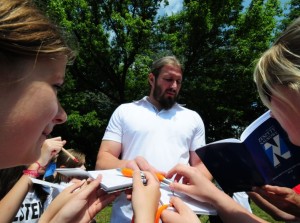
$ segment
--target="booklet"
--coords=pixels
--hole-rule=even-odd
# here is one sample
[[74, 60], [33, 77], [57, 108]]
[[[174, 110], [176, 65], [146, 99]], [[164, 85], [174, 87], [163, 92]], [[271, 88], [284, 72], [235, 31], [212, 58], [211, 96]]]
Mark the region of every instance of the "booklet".
[[130, 178], [123, 176], [121, 172], [116, 169], [101, 170], [87, 171], [80, 168], [58, 168], [55, 170], [59, 173], [69, 177], [82, 178], [91, 178], [95, 179], [100, 174], [102, 175], [101, 188], [108, 193], [111, 193], [128, 189], [132, 187], [132, 178]]
[[63, 184], [63, 185], [55, 183], [47, 182], [47, 181], [34, 178], [30, 178], [33, 183], [35, 184], [39, 184], [44, 186], [49, 187], [55, 188], [60, 192], [68, 186], [72, 185], [72, 183]]
[[[160, 188], [161, 194], [161, 196], [160, 201], [164, 204], [168, 204], [170, 200], [171, 197], [174, 196], [178, 197], [188, 206], [193, 210], [195, 214], [200, 215], [217, 215], [217, 211], [213, 208], [213, 206], [207, 203], [201, 202], [190, 197], [182, 193], [176, 192], [175, 193], [170, 190], [169, 187], [163, 184], [162, 183]], [[171, 206], [169, 209], [173, 209]]]
[[[112, 193], [116, 191], [121, 191], [127, 189], [132, 188], [132, 178], [123, 176], [118, 169], [100, 170], [90, 171], [86, 171], [80, 168], [57, 168], [56, 171], [69, 177], [86, 178], [96, 178], [100, 173], [102, 176], [101, 187], [108, 193]], [[176, 193], [172, 192], [167, 185], [165, 185], [162, 183], [160, 188], [161, 192], [161, 196], [160, 201], [164, 204], [168, 204], [171, 196], [176, 196], [181, 198], [196, 214], [211, 215], [216, 215], [217, 213], [215, 209], [211, 205], [196, 200], [184, 194], [176, 192]], [[41, 184], [50, 187], [58, 188], [61, 192], [63, 189], [72, 184], [67, 184], [61, 185], [47, 182], [42, 180], [32, 179], [33, 183]], [[170, 209], [174, 209], [171, 206]]]
[[267, 111], [246, 128], [239, 139], [225, 139], [208, 144], [196, 150], [196, 152], [213, 176], [217, 182], [225, 192], [230, 193], [242, 191], [251, 191], [252, 186], [261, 186], [267, 184], [292, 188], [300, 183], [300, 147], [293, 145], [289, 140], [286, 133], [277, 121], [270, 116], [270, 111]]

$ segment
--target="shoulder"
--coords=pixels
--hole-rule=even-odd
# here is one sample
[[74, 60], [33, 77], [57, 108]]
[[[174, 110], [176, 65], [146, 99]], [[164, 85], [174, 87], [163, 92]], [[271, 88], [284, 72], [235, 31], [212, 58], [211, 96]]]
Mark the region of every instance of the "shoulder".
[[180, 116], [182, 116], [187, 120], [189, 120], [193, 122], [198, 125], [204, 125], [203, 121], [200, 115], [195, 111], [184, 106], [186, 105], [183, 104], [176, 104], [175, 108]]
[[190, 115], [194, 117], [199, 118], [201, 119], [200, 115], [195, 111], [190, 109], [186, 107], [185, 108], [185, 104], [179, 104], [177, 103], [175, 107], [177, 110], [183, 113]]
[[146, 107], [148, 103], [147, 102], [145, 99], [146, 98], [142, 98], [142, 99], [136, 101], [125, 103], [122, 104], [117, 107], [116, 111], [128, 111], [128, 109], [136, 109], [138, 107]]

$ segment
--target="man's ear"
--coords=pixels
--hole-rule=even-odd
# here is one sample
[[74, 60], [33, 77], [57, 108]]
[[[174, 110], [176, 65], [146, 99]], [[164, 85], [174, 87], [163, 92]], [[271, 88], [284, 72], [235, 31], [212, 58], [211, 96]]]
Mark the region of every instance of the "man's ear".
[[153, 73], [150, 73], [148, 76], [148, 81], [151, 86], [153, 85], [155, 79], [155, 75], [154, 77]]

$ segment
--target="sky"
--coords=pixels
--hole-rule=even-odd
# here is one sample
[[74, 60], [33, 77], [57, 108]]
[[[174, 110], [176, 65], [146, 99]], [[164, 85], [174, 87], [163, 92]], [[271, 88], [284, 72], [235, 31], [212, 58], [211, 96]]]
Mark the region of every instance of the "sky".
[[175, 13], [181, 10], [182, 8], [183, 0], [169, 0], [169, 4], [168, 6], [164, 8], [162, 3], [161, 6], [161, 7], [158, 12], [158, 15], [165, 15], [163, 14], [172, 15], [170, 14]]

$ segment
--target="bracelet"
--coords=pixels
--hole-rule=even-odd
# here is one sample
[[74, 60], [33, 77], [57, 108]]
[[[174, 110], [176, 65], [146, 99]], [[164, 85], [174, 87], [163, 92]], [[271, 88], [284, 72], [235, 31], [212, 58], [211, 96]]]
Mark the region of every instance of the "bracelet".
[[38, 165], [38, 169], [36, 170], [45, 169], [47, 165], [43, 166], [37, 161], [35, 162], [34, 163]]
[[38, 161], [34, 162], [38, 165], [38, 170], [42, 167], [40, 163]]
[[23, 170], [23, 174], [27, 176], [34, 177], [39, 177], [40, 173], [39, 175], [38, 170]]

